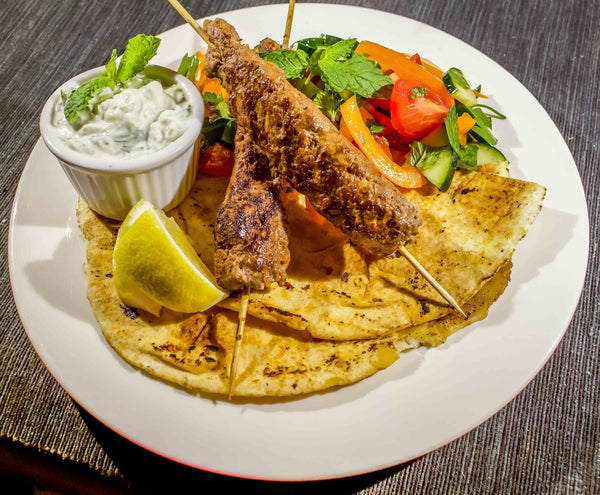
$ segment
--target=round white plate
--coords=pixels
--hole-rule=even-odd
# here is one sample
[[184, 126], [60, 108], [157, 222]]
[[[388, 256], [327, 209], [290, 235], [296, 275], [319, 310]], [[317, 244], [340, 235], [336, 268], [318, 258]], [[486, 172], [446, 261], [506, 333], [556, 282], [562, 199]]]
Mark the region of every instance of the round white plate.
[[[512, 281], [485, 321], [469, 326], [438, 348], [407, 352], [393, 366], [362, 382], [341, 389], [290, 400], [230, 401], [209, 399], [150, 377], [121, 360], [105, 341], [85, 296], [84, 248], [75, 217], [76, 196], [56, 161], [39, 141], [24, 170], [15, 199], [10, 228], [9, 249], [10, 273], [15, 301], [29, 337], [41, 359], [67, 392], [97, 419], [131, 441], [168, 458], [209, 471], [259, 479], [292, 480], [326, 479], [373, 471], [407, 461], [446, 444], [480, 424], [509, 402], [536, 374], [554, 350], [569, 324], [582, 290], [588, 254], [588, 215], [583, 190], [573, 158], [554, 124], [532, 95], [504, 69], [470, 46], [442, 32], [411, 20], [379, 11], [340, 6], [298, 4], [291, 39], [328, 34], [376, 41], [404, 52], [418, 52], [444, 67], [462, 67], [473, 84], [480, 84], [491, 97], [491, 104], [507, 115], [509, 120], [495, 124], [495, 132], [516, 176], [548, 187], [543, 210], [515, 253]], [[253, 8], [222, 14], [252, 47], [265, 36], [282, 39], [286, 16], [286, 5]], [[181, 54], [204, 47], [190, 27], [184, 25], [161, 35], [163, 41], [155, 62], [175, 66]]]

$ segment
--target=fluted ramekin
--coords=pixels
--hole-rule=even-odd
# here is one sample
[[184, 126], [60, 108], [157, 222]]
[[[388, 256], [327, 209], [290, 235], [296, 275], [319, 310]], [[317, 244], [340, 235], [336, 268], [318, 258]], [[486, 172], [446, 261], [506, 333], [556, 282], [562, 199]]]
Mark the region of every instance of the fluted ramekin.
[[187, 196], [196, 177], [197, 167], [195, 154], [196, 142], [201, 130], [204, 116], [204, 102], [201, 94], [191, 81], [185, 77], [167, 68], [149, 65], [146, 70], [151, 72], [153, 77], [165, 80], [174, 80], [180, 83], [192, 108], [191, 120], [188, 128], [180, 137], [160, 150], [129, 159], [92, 157], [69, 148], [58, 136], [57, 130], [52, 123], [52, 114], [62, 92], [102, 74], [104, 67], [95, 68], [81, 74], [66, 82], [51, 95], [43, 108], [40, 118], [40, 127], [41, 135], [47, 147], [56, 157], [70, 181], [79, 195], [95, 212], [112, 219], [123, 220], [131, 208], [141, 199], [145, 199], [157, 207], [166, 210], [176, 206]]

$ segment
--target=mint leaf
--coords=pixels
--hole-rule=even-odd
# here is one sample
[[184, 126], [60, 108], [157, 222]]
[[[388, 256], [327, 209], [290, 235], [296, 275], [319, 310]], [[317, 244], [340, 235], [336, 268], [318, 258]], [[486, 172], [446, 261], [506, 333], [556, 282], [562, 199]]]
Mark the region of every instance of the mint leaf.
[[350, 38], [338, 42], [325, 48], [324, 52], [324, 56], [335, 60], [346, 59], [351, 56], [358, 45], [358, 42], [356, 38]]
[[441, 153], [447, 149], [446, 147], [442, 147], [436, 148], [425, 145], [418, 141], [413, 141], [410, 146], [410, 164], [421, 170], [427, 170], [436, 166], [440, 158]]
[[[477, 147], [471, 143], [461, 147], [459, 140], [459, 132], [457, 120], [458, 116], [457, 113], [456, 106], [452, 106], [448, 112], [446, 119], [444, 121], [449, 141], [451, 147], [458, 157], [457, 167], [473, 170], [478, 170], [477, 159]], [[471, 130], [473, 131], [477, 125]]]
[[482, 127], [476, 124], [470, 131], [475, 134], [489, 145], [494, 146], [497, 144], [497, 140], [488, 128]]
[[477, 154], [478, 150], [477, 145], [470, 143], [461, 148], [457, 165], [458, 167], [470, 170], [478, 170], [477, 158]]
[[111, 55], [110, 59], [106, 65], [102, 77], [107, 77], [114, 81], [116, 80], [116, 76], [117, 70], [116, 60], [118, 57], [116, 50], [113, 49]]
[[343, 61], [338, 61], [326, 56], [321, 58], [318, 63], [322, 78], [326, 85], [335, 91], [339, 92], [348, 91], [364, 97], [370, 97], [376, 92], [383, 87], [393, 83], [392, 79], [383, 73], [379, 67], [373, 62], [361, 55], [353, 53], [350, 59]]
[[386, 128], [387, 127], [383, 125], [378, 123], [372, 123], [372, 124], [368, 126], [369, 130], [372, 134], [375, 134], [383, 132]]
[[143, 69], [147, 63], [156, 53], [160, 40], [156, 37], [140, 34], [129, 40], [124, 54], [117, 69], [116, 59], [118, 58], [116, 50], [112, 51], [111, 56], [101, 76], [86, 82], [70, 94], [65, 103], [64, 114], [69, 124], [77, 129], [91, 118], [95, 107], [110, 96], [110, 92], [100, 93], [105, 88], [113, 88], [131, 78]]
[[117, 82], [124, 82], [130, 79], [142, 70], [148, 62], [156, 53], [161, 40], [153, 36], [140, 34], [129, 40], [128, 44], [122, 57], [116, 75]]
[[316, 106], [333, 122], [335, 122], [341, 105], [344, 101], [342, 97], [337, 93], [325, 90], [323, 90], [316, 94], [313, 100]]
[[457, 111], [456, 106], [452, 106], [448, 112], [444, 122], [449, 142], [453, 150], [457, 153], [459, 153], [460, 147], [459, 136], [459, 132], [457, 120]]
[[342, 40], [330, 46], [324, 45], [317, 48], [310, 57], [310, 61], [309, 70], [315, 75], [322, 76], [322, 64], [326, 64], [330, 62], [342, 62], [348, 59], [352, 54], [358, 43], [356, 39], [352, 38], [347, 40]]
[[426, 145], [418, 141], [413, 141], [410, 145], [410, 161], [411, 165], [417, 167], [424, 156], [425, 152]]
[[236, 123], [229, 110], [226, 100], [220, 95], [208, 92], [203, 95], [204, 102], [212, 114], [209, 118], [205, 119], [202, 131], [202, 138], [205, 144], [209, 146], [219, 141], [231, 147], [234, 147], [234, 139], [237, 127]]
[[216, 111], [221, 118], [233, 119], [226, 101], [222, 96], [210, 92], [206, 92], [203, 96], [204, 101], [211, 111]]
[[93, 79], [84, 83], [71, 93], [65, 104], [64, 113], [67, 120], [70, 125], [77, 128], [84, 124], [91, 116], [91, 109], [89, 103], [97, 92], [107, 87], [111, 87], [115, 84], [112, 79], [108, 77], [102, 77]]
[[342, 41], [342, 38], [330, 35], [321, 34], [321, 37], [315, 37], [307, 38], [297, 41], [293, 46], [296, 50], [301, 50], [307, 53], [307, 55], [311, 56], [317, 48], [330, 46]]
[[310, 60], [308, 55], [302, 50], [279, 49], [271, 52], [262, 53], [258, 54], [264, 59], [275, 64], [283, 70], [286, 79], [292, 79], [304, 77], [310, 65]]

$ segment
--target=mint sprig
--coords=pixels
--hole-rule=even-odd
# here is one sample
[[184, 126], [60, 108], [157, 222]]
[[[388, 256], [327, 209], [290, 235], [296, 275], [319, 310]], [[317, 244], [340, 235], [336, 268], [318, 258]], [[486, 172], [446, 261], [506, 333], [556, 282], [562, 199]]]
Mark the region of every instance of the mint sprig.
[[209, 92], [203, 94], [203, 98], [206, 106], [211, 112], [211, 117], [206, 118], [202, 130], [202, 137], [206, 146], [210, 146], [217, 142], [220, 142], [231, 148], [234, 146], [234, 139], [237, 128], [236, 122], [230, 112], [226, 101], [222, 96]]
[[279, 66], [283, 71], [286, 79], [293, 79], [305, 77], [310, 61], [308, 56], [304, 51], [285, 49], [279, 49], [271, 52], [263, 53], [260, 54], [261, 57]]
[[294, 43], [295, 49], [282, 49], [267, 53], [260, 53], [261, 57], [279, 66], [283, 71], [286, 78], [292, 80], [292, 84], [314, 101], [317, 106], [334, 122], [338, 118], [340, 104], [353, 94], [363, 97], [372, 97], [383, 88], [393, 84], [392, 79], [383, 73], [379, 66], [362, 55], [355, 53], [358, 42], [355, 38], [343, 39], [333, 36], [321, 35], [321, 37], [307, 38]]
[[149, 60], [155, 55], [161, 40], [153, 36], [140, 34], [130, 39], [117, 68], [117, 53], [114, 49], [103, 73], [100, 77], [85, 82], [69, 95], [65, 104], [64, 113], [68, 123], [75, 128], [79, 128], [92, 117], [96, 105], [105, 98], [99, 97], [99, 93], [106, 88], [113, 89], [122, 85], [144, 69]]
[[138, 73], [142, 71], [150, 59], [154, 57], [160, 44], [161, 40], [153, 36], [149, 36], [140, 34], [129, 40], [124, 53], [119, 64], [116, 76], [117, 81], [122, 83], [127, 81]]
[[458, 157], [457, 167], [472, 170], [478, 170], [477, 159], [477, 147], [471, 144], [467, 144], [461, 147], [459, 139], [458, 116], [456, 106], [452, 106], [448, 112], [444, 122], [449, 142], [453, 151]]

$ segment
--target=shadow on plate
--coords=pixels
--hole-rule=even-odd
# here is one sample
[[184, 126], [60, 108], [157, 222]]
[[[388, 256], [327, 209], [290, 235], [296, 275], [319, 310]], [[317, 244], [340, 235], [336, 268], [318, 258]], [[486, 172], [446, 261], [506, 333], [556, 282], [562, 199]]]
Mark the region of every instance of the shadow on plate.
[[238, 478], [204, 471], [183, 465], [150, 452], [132, 443], [115, 433], [93, 418], [78, 406], [82, 417], [101, 446], [135, 493], [156, 494], [187, 492], [190, 488], [196, 492], [214, 486], [222, 493], [240, 493], [253, 489], [262, 494], [296, 494], [300, 493], [323, 494], [334, 494], [355, 493], [377, 483], [410, 466], [413, 461], [382, 470], [350, 477], [329, 480], [301, 482], [278, 482]]

